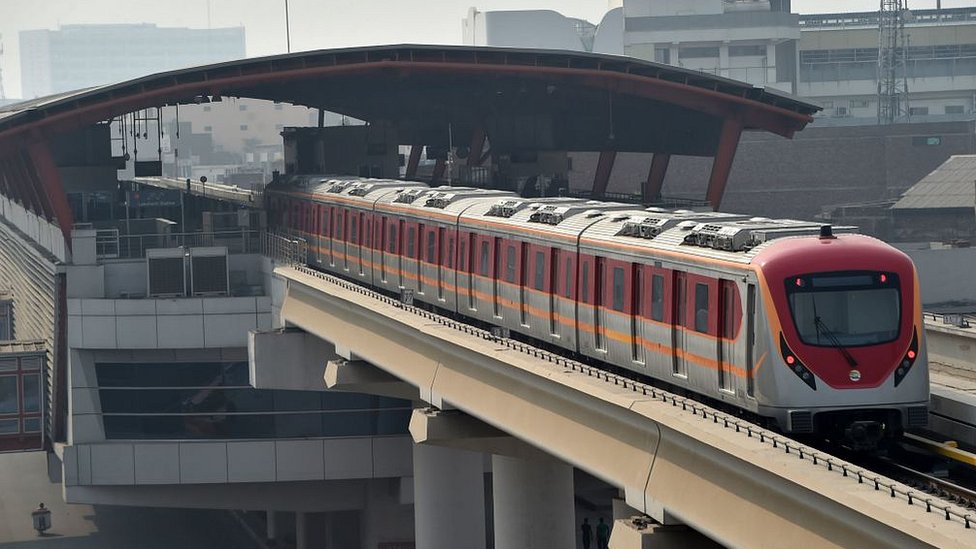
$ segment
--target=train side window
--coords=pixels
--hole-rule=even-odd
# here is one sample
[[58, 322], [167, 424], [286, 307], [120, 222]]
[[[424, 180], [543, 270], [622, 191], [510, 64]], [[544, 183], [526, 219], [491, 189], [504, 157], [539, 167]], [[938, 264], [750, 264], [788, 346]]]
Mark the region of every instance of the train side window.
[[[453, 269], [454, 265], [453, 256], [454, 258], [454, 238], [450, 237], [447, 242], [447, 246], [443, 252], [442, 257], [446, 257], [446, 261], [448, 269]], [[443, 264], [443, 258], [442, 261]]]
[[572, 289], [572, 260], [568, 257], [565, 264], [565, 287], [564, 289], [565, 297], [570, 298]]
[[651, 316], [653, 320], [660, 322], [664, 321], [664, 276], [656, 274], [652, 276], [651, 299]]
[[326, 236], [330, 236], [331, 232], [329, 208], [323, 208], [323, 221], [322, 219], [323, 235]]
[[534, 286], [536, 290], [544, 290], [545, 253], [537, 250], [535, 257]]
[[350, 227], [350, 235], [352, 243], [357, 243], [358, 229], [357, 217], [354, 213], [352, 216], [351, 214]]
[[435, 263], [436, 256], [435, 237], [435, 231], [428, 231], [427, 236], [427, 262], [432, 264]]
[[624, 311], [624, 269], [620, 267], [614, 267], [613, 272], [613, 309], [617, 311]]
[[707, 284], [701, 283], [696, 283], [695, 290], [695, 324], [694, 329], [699, 332], [704, 333], [708, 333], [709, 329], [708, 323], [709, 317], [709, 289]]
[[396, 253], [397, 235], [397, 227], [395, 224], [391, 224], [389, 234], [389, 253]]
[[513, 283], [515, 282], [516, 264], [516, 253], [515, 246], [511, 245], [507, 247], [506, 258], [506, 271], [505, 278], [507, 282]]
[[582, 303], [589, 303], [589, 261], [583, 261], [582, 268]]
[[372, 231], [372, 224], [370, 221], [370, 219], [362, 214], [361, 214], [361, 224], [365, 230], [363, 230], [364, 236], [364, 245], [368, 247], [372, 247], [372, 241], [371, 237]]
[[344, 222], [342, 211], [341, 209], [336, 216], [336, 235], [339, 240], [343, 239], [343, 220]]
[[466, 242], [462, 234], [459, 240], [460, 244], [459, 256], [458, 265], [460, 269], [467, 265], [466, 256], [467, 249], [466, 248]]
[[409, 227], [407, 233], [407, 252], [406, 256], [410, 258], [414, 258], [416, 232], [414, 227]]
[[489, 242], [485, 241], [482, 241], [481, 246], [481, 251], [480, 274], [485, 277], [489, 276], [489, 270], [490, 266], [489, 261], [490, 257], [489, 248]]

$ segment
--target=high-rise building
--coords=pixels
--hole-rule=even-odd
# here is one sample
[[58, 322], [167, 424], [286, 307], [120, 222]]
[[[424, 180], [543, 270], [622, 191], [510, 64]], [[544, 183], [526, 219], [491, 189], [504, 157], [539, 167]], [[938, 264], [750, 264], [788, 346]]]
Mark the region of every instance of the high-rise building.
[[65, 25], [56, 30], [29, 30], [20, 32], [20, 58], [23, 98], [33, 98], [93, 86], [118, 82], [162, 71], [238, 59], [245, 57], [245, 31], [243, 27], [208, 29], [170, 28], [158, 27], [153, 24], [112, 24], [108, 25]]

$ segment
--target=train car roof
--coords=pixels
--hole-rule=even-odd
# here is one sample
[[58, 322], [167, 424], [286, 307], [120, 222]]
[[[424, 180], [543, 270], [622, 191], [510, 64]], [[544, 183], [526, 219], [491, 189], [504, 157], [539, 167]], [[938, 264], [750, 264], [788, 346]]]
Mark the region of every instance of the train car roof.
[[560, 197], [534, 198], [517, 198], [485, 201], [471, 207], [461, 217], [460, 222], [466, 226], [491, 230], [506, 230], [541, 239], [562, 238], [575, 241], [584, 229], [608, 212], [633, 208], [633, 205], [627, 204]]
[[[631, 255], [657, 251], [671, 255], [678, 254], [693, 259], [719, 260], [730, 263], [749, 264], [764, 249], [783, 238], [819, 236], [823, 223], [784, 219], [774, 219], [716, 212], [644, 212], [621, 212], [594, 225], [581, 236], [581, 248], [600, 246], [616, 247], [623, 253]], [[834, 227], [830, 232], [849, 233], [856, 231], [856, 227]]]
[[400, 192], [392, 193], [381, 197], [376, 204], [377, 208], [389, 211], [396, 210], [419, 217], [425, 217], [434, 220], [456, 220], [459, 214], [468, 208], [486, 199], [499, 197], [512, 198], [518, 197], [510, 191], [461, 187], [449, 187], [443, 186], [434, 188], [407, 188]]

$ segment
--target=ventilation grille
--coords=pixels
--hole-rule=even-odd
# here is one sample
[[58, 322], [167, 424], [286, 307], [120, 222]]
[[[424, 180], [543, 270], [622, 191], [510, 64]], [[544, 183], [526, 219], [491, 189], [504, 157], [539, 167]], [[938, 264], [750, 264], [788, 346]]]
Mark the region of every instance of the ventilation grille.
[[191, 249], [191, 264], [192, 292], [194, 296], [220, 296], [229, 294], [228, 267], [226, 249], [214, 249]]
[[148, 297], [178, 297], [186, 295], [186, 281], [184, 257], [184, 251], [181, 247], [176, 249], [146, 250], [148, 282]]
[[907, 411], [907, 427], [924, 427], [928, 425], [928, 408], [924, 406], [917, 407], [909, 407]]
[[813, 420], [812, 413], [807, 411], [792, 411], [789, 413], [790, 431], [794, 433], [809, 433], [813, 432]]

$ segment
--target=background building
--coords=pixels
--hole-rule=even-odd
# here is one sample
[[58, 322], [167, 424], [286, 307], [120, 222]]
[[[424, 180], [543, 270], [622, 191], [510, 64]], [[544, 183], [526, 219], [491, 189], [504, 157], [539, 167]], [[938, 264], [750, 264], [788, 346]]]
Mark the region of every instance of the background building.
[[20, 65], [22, 69], [22, 86], [24, 98], [32, 98], [99, 85], [118, 82], [162, 71], [245, 58], [245, 32], [243, 27], [211, 29], [161, 28], [151, 24], [113, 24], [109, 25], [65, 25], [56, 30], [30, 30], [20, 32]]

